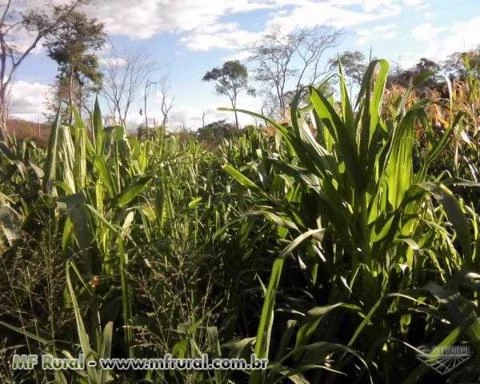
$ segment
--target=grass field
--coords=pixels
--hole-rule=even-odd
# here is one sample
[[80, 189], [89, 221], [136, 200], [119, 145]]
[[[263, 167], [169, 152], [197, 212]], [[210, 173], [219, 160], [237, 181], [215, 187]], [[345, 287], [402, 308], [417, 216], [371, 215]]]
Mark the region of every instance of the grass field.
[[[5, 383], [375, 383], [446, 383], [477, 382], [480, 378], [479, 264], [480, 260], [478, 85], [474, 78], [446, 84], [450, 96], [432, 101], [417, 95], [422, 78], [416, 78], [408, 89], [386, 89], [389, 62], [377, 59], [368, 66], [356, 100], [351, 100], [343, 76], [339, 76], [338, 97], [327, 97], [313, 87], [296, 96], [291, 105], [289, 123], [281, 124], [263, 117], [271, 136], [251, 127], [215, 148], [201, 144], [194, 135], [165, 135], [161, 129], [145, 139], [127, 135], [124, 127], [104, 127], [98, 102], [91, 121], [84, 121], [75, 109], [71, 126], [56, 118], [45, 146], [23, 138], [33, 137], [29, 126], [7, 145], [0, 143], [0, 341], [0, 378]], [[83, 370], [13, 370], [13, 354], [30, 354], [70, 357], [83, 353], [88, 362], [104, 357], [158, 358], [168, 353], [177, 358], [214, 357], [256, 357], [270, 360], [266, 370], [205, 371], [145, 370], [104, 370], [90, 367]], [[467, 361], [445, 373], [430, 368], [442, 358], [429, 350], [463, 345], [469, 352]], [[431, 364], [420, 362], [419, 354]]]
[[19, 140], [31, 140], [43, 147], [47, 146], [51, 128], [50, 124], [40, 123], [35, 123], [30, 121], [18, 119], [11, 119], [7, 121], [7, 131], [10, 136], [14, 137]]

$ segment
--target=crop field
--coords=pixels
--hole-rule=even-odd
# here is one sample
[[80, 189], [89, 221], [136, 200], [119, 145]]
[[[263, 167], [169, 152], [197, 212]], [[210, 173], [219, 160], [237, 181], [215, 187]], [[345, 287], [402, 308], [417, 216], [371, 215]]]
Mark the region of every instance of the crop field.
[[[61, 102], [46, 145], [11, 137], [0, 145], [0, 382], [5, 383], [332, 383], [472, 383], [480, 381], [480, 335], [479, 300], [480, 266], [479, 144], [480, 92], [478, 73], [466, 59], [462, 79], [442, 79], [442, 96], [435, 97], [422, 91], [429, 74], [419, 73], [405, 88], [389, 83], [390, 64], [385, 60], [372, 60], [365, 70], [354, 99], [339, 65], [337, 88], [328, 96], [320, 87], [305, 87], [292, 98], [287, 119], [281, 122], [255, 114], [261, 125], [244, 129], [209, 146], [193, 134], [168, 133], [158, 128], [140, 136], [129, 135], [122, 125], [106, 126], [98, 101], [87, 119], [73, 106]], [[100, 358], [153, 359], [168, 354], [175, 358], [246, 358], [268, 359], [267, 368], [226, 370], [108, 369], [95, 364]], [[71, 359], [83, 354], [86, 364], [79, 369], [43, 369], [38, 365], [19, 369], [19, 355], [47, 356]], [[253, 113], [238, 109], [238, 115]]]

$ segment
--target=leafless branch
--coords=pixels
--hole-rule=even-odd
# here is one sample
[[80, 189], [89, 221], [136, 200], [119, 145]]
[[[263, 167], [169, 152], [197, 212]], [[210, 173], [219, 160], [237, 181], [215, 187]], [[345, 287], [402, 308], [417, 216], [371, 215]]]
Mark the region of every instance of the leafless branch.
[[256, 73], [256, 79], [265, 84], [266, 88], [274, 91], [277, 101], [273, 104], [278, 105], [277, 115], [281, 116], [286, 107], [286, 94], [295, 93], [304, 85], [314, 85], [325, 72], [320, 72], [319, 66], [325, 51], [338, 45], [343, 35], [342, 31], [325, 27], [305, 28], [284, 34], [279, 27], [274, 27], [268, 34], [250, 48], [251, 56], [250, 60], [257, 64]]
[[[24, 60], [36, 47], [41, 40], [58, 28], [62, 28], [62, 23], [68, 16], [72, 12], [80, 5], [88, 2], [88, 0], [75, 0], [66, 5], [61, 6], [51, 5], [45, 10], [35, 9], [31, 9], [26, 12], [19, 12], [12, 7], [12, 0], [8, 0], [0, 6], [1, 10], [0, 25], [0, 140], [5, 138], [9, 89], [14, 75]], [[16, 48], [13, 42], [21, 29], [28, 32], [34, 32], [31, 39], [23, 50]]]
[[113, 57], [106, 60], [104, 75], [104, 84], [103, 93], [113, 117], [115, 123], [125, 126], [129, 110], [131, 106], [138, 97], [140, 89], [145, 83], [148, 78], [155, 70], [155, 64], [146, 53], [140, 51], [119, 53], [114, 50]]

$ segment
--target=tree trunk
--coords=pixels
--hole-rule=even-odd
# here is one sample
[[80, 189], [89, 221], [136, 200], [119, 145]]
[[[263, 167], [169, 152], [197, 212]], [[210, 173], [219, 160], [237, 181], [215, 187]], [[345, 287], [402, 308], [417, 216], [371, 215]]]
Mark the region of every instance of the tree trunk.
[[236, 109], [234, 112], [235, 116], [235, 124], [237, 131], [239, 128], [238, 117]]
[[148, 131], [148, 124], [147, 107], [147, 100], [148, 96], [149, 95], [145, 94], [144, 99], [144, 107], [145, 123], [145, 127]]
[[3, 91], [0, 95], [0, 141], [6, 141], [7, 139], [7, 117], [8, 119], [7, 103], [4, 96]]
[[230, 99], [232, 107], [233, 111], [234, 109], [235, 122], [235, 126], [238, 131], [239, 127], [238, 118], [236, 107], [236, 94], [234, 94], [234, 96]]
[[[73, 71], [72, 69], [70, 73], [69, 86], [69, 112], [70, 110], [69, 117], [69, 124], [71, 125], [73, 121], [73, 85], [74, 87], [73, 78]], [[81, 111], [78, 112], [81, 113]]]

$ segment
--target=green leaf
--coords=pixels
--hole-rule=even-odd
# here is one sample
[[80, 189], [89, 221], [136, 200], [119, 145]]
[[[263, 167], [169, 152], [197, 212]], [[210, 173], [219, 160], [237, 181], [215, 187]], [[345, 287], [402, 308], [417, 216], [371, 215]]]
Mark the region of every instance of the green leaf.
[[201, 202], [203, 199], [201, 197], [197, 197], [199, 198], [196, 198], [189, 202], [188, 207], [189, 209], [193, 209], [197, 207]]
[[438, 190], [439, 194], [439, 200], [443, 206], [447, 214], [449, 220], [453, 225], [459, 241], [462, 247], [463, 258], [469, 263], [473, 262], [472, 259], [471, 233], [468, 221], [458, 201], [450, 190], [449, 190], [444, 186], [440, 186]]
[[223, 167], [226, 172], [242, 185], [248, 188], [251, 188], [257, 190], [262, 190], [255, 183], [245, 176], [231, 165], [228, 164]]
[[33, 333], [20, 328], [9, 324], [1, 320], [0, 321], [0, 325], [1, 325], [22, 335], [30, 339], [38, 342], [41, 344], [46, 345], [50, 343], [51, 342]]
[[317, 328], [320, 322], [324, 316], [332, 311], [337, 308], [344, 308], [356, 311], [362, 310], [357, 306], [349, 304], [343, 303], [337, 303], [331, 305], [325, 306], [315, 307], [308, 311], [305, 318], [302, 322], [302, 324], [297, 333], [295, 348], [306, 345], [310, 339], [313, 333]]
[[99, 103], [97, 95], [95, 101], [92, 125], [93, 123], [93, 134], [96, 154], [99, 155], [103, 154], [104, 150], [105, 140], [105, 136], [102, 117]]
[[43, 188], [46, 193], [50, 193], [52, 190], [52, 182], [55, 180], [56, 170], [57, 148], [59, 131], [61, 122], [60, 116], [61, 108], [61, 103], [57, 110], [56, 116], [51, 130], [50, 135], [47, 153], [47, 156], [44, 168], [44, 173]]
[[142, 193], [147, 189], [152, 179], [149, 175], [138, 179], [133, 182], [118, 195], [114, 199], [114, 205], [117, 205], [121, 207], [125, 206]]
[[280, 258], [284, 258], [299, 246], [303, 241], [312, 236], [320, 233], [324, 232], [325, 229], [321, 228], [319, 229], [314, 229], [307, 231], [303, 233], [288, 244], [282, 251], [279, 256]]
[[[83, 317], [76, 297], [74, 288], [72, 283], [70, 274], [70, 270], [72, 266], [72, 262], [68, 261], [66, 265], [67, 283], [68, 290], [71, 298], [77, 327], [77, 331], [80, 342], [81, 348], [87, 362], [92, 360], [93, 355], [93, 351], [90, 346], [89, 337], [84, 326]], [[91, 367], [90, 368], [87, 363], [87, 369], [89, 380], [93, 383], [99, 383], [99, 378], [95, 368]]]
[[[277, 289], [280, 281], [284, 263], [284, 257], [279, 257], [274, 262], [271, 272], [268, 287], [265, 296], [258, 328], [255, 346], [255, 353], [258, 359], [268, 358], [270, 348], [271, 334], [273, 325], [274, 317], [275, 298]], [[259, 384], [265, 382], [265, 372], [263, 371], [254, 370], [250, 377], [249, 384]]]

